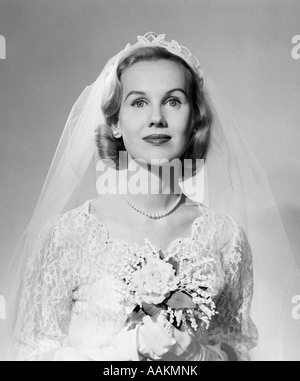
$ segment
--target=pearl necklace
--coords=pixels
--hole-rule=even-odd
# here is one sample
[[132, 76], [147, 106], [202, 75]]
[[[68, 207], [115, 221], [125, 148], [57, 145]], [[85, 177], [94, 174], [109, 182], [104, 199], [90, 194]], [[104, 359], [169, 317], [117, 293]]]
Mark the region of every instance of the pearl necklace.
[[162, 218], [168, 215], [176, 209], [182, 198], [183, 193], [181, 192], [177, 199], [176, 200], [173, 205], [164, 212], [156, 213], [150, 213], [138, 207], [130, 201], [122, 194], [121, 195], [125, 202], [136, 211], [148, 217], [153, 219], [157, 219]]

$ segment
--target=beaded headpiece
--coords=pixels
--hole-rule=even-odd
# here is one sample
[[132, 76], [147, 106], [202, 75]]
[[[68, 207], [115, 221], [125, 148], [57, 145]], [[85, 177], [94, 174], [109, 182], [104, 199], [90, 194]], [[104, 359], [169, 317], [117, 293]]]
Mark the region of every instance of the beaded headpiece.
[[177, 41], [173, 40], [169, 42], [165, 40], [165, 34], [158, 35], [153, 32], [148, 32], [143, 36], [137, 36], [138, 42], [134, 45], [127, 44], [124, 50], [128, 50], [133, 48], [137, 48], [141, 46], [158, 46], [162, 47], [166, 49], [170, 52], [180, 57], [186, 61], [190, 67], [191, 66], [203, 82], [203, 73], [201, 69], [200, 64], [198, 60], [186, 47], [179, 45]]

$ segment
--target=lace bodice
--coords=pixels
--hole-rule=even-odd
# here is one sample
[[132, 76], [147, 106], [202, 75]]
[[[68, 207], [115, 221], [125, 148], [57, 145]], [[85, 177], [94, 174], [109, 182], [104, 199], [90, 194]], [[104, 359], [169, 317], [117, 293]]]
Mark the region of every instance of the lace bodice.
[[[128, 250], [148, 250], [146, 245], [130, 244], [122, 239], [110, 239], [105, 225], [89, 213], [90, 200], [80, 206], [66, 213], [54, 216], [48, 223], [41, 234], [29, 263], [23, 286], [20, 309], [16, 331], [18, 359], [37, 359], [44, 353], [53, 349], [68, 346], [76, 348], [101, 348], [109, 345], [123, 327], [128, 313], [128, 307], [116, 287], [118, 282], [115, 276], [115, 269], [124, 261]], [[199, 339], [202, 343], [223, 342], [233, 347], [241, 360], [248, 360], [248, 351], [255, 345], [257, 334], [255, 327], [249, 316], [249, 312], [252, 296], [252, 268], [251, 253], [246, 237], [240, 225], [229, 216], [214, 212], [203, 207], [204, 213], [194, 220], [190, 238], [174, 239], [164, 254], [177, 259], [184, 253], [196, 253], [199, 262], [206, 256], [214, 257], [217, 263], [216, 276], [221, 289], [215, 300], [218, 313], [213, 318], [209, 329], [199, 331]]]

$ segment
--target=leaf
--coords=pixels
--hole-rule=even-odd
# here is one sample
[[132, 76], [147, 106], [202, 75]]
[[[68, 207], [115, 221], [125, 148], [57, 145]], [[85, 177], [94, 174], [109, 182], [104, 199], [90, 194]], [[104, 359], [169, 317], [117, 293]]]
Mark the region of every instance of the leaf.
[[142, 307], [145, 313], [151, 316], [152, 316], [159, 313], [160, 312], [162, 308], [157, 306], [153, 304], [149, 304], [144, 302], [142, 303]]
[[189, 308], [194, 308], [198, 307], [193, 303], [191, 296], [181, 291], [178, 291], [171, 295], [171, 296], [166, 303], [169, 307], [176, 309]]
[[170, 263], [175, 271], [175, 275], [177, 273], [178, 269], [178, 262], [173, 258], [171, 258], [167, 260], [167, 263]]
[[140, 323], [145, 315], [145, 314], [142, 309], [138, 308], [140, 307], [138, 305], [134, 310], [127, 318], [125, 324], [128, 328], [128, 330], [135, 328], [136, 325]]

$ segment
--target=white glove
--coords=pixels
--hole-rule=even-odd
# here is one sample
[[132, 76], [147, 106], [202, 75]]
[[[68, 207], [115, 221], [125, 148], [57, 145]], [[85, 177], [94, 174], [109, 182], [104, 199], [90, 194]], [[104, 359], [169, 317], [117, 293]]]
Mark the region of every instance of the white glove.
[[169, 333], [164, 325], [159, 322], [159, 318], [161, 315], [157, 318], [152, 318], [149, 316], [145, 316], [143, 319], [143, 324], [138, 324], [138, 332], [137, 336], [138, 340], [138, 352], [143, 356], [149, 359], [155, 360], [159, 360], [165, 355], [176, 345], [176, 341], [174, 337]]
[[149, 316], [143, 318], [143, 325], [140, 326], [138, 334], [138, 350], [140, 354], [151, 360], [172, 361], [226, 361], [226, 354], [220, 350], [220, 345], [218, 344], [214, 346], [209, 345], [205, 346], [200, 343], [199, 338], [192, 333], [190, 334], [187, 330], [183, 331], [175, 328], [166, 318], [165, 314], [162, 312], [158, 316], [150, 318]]

